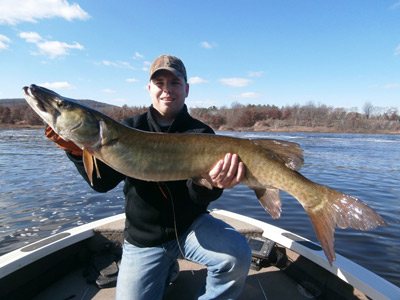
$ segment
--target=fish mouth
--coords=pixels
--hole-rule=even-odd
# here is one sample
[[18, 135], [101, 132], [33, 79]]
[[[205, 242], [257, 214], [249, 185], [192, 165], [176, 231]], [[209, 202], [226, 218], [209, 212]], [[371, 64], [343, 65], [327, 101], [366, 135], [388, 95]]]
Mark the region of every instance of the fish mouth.
[[24, 93], [27, 94], [28, 94], [29, 88], [30, 87], [24, 86], [23, 89]]
[[43, 101], [42, 101], [33, 93], [34, 85], [31, 85], [31, 87], [26, 87], [28, 86], [23, 87], [23, 90], [26, 96], [30, 99], [35, 102], [35, 105], [38, 109], [39, 110], [43, 112], [47, 112], [47, 110], [45, 106], [44, 105]]
[[80, 126], [81, 128], [83, 124], [82, 120], [81, 122], [77, 124], [77, 125], [70, 129], [70, 132], [72, 132], [80, 128]]
[[32, 87], [25, 86], [24, 88], [23, 86], [23, 90], [26, 97], [27, 96], [33, 99], [37, 100], [38, 99], [34, 96], [36, 95], [33, 95], [32, 91]]

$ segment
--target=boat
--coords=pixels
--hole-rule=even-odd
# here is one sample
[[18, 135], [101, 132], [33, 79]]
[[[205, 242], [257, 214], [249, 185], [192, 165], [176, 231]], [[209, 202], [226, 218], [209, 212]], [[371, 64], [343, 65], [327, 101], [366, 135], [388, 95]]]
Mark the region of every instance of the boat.
[[[289, 231], [243, 215], [224, 210], [212, 210], [212, 215], [223, 220], [247, 237], [253, 253], [252, 264], [244, 289], [238, 300], [268, 299], [400, 299], [400, 288], [370, 271], [338, 254], [337, 259], [332, 266], [327, 262], [322, 249], [319, 245]], [[25, 299], [82, 299], [114, 299], [116, 278], [123, 240], [125, 214], [119, 214], [70, 229], [43, 239], [6, 254], [0, 257], [0, 299], [8, 300]], [[185, 260], [179, 260], [180, 271], [177, 278], [167, 288], [162, 300], [192, 299], [206, 278], [206, 268]]]

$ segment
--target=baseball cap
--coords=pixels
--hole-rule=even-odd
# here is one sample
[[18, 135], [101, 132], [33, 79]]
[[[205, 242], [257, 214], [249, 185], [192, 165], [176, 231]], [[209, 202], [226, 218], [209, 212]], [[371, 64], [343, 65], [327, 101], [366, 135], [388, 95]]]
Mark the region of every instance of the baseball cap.
[[159, 71], [160, 70], [166, 70], [172, 72], [175, 76], [182, 77], [186, 80], [184, 81], [187, 82], [187, 76], [185, 67], [182, 61], [178, 58], [174, 56], [170, 55], [162, 55], [160, 56], [154, 60], [150, 68], [149, 80], [152, 80], [151, 79], [155, 72]]

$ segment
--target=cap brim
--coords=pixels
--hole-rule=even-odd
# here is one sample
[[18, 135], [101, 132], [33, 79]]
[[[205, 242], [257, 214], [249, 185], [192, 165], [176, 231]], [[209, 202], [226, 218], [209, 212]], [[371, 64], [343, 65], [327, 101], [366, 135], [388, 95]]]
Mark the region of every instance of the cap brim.
[[173, 68], [166, 67], [163, 67], [159, 68], [153, 71], [153, 72], [150, 76], [149, 80], [151, 80], [155, 74], [159, 71], [164, 70], [168, 71], [172, 73], [177, 77], [181, 77], [181, 78], [185, 79], [184, 75], [180, 72]]

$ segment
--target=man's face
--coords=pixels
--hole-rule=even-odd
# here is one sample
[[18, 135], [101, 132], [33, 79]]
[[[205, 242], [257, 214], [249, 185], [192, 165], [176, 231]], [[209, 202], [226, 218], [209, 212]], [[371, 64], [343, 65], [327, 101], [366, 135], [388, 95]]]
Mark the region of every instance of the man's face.
[[184, 80], [184, 79], [176, 76], [172, 73], [165, 70], [161, 70], [155, 73], [148, 86], [149, 91], [153, 106], [161, 115], [167, 118], [175, 118], [176, 115], [182, 108], [189, 91], [189, 86]]

